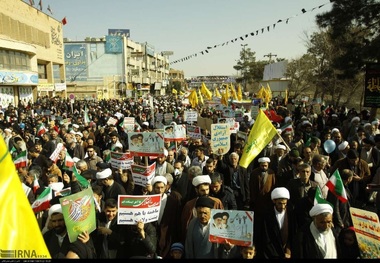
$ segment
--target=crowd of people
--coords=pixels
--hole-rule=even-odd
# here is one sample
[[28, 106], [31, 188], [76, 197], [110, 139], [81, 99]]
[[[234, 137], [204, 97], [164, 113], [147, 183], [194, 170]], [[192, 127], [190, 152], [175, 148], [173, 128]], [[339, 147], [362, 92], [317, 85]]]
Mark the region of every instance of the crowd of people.
[[[156, 163], [155, 177], [144, 186], [134, 184], [131, 170], [112, 167], [107, 157], [110, 152], [129, 152], [128, 134], [120, 124], [124, 117], [135, 117], [135, 131], [152, 132], [158, 127], [157, 114], [172, 113], [172, 119], [167, 123], [186, 124], [183, 117], [184, 111], [198, 111], [199, 116], [212, 119], [215, 124], [223, 115], [223, 110], [201, 105], [196, 108], [182, 104], [182, 99], [175, 96], [159, 96], [150, 100], [138, 99], [112, 100], [72, 102], [66, 99], [42, 97], [34, 103], [23, 101], [0, 110], [0, 131], [14, 159], [21, 151], [27, 151], [28, 161], [26, 166], [16, 168], [31, 206], [46, 187], [54, 183], [61, 183], [65, 189], [70, 187], [72, 195], [83, 190], [76, 177], [65, 165], [65, 157], [67, 153], [73, 158], [77, 170], [89, 183], [98, 207], [96, 211], [96, 230], [90, 233], [84, 231], [75, 242], [70, 243], [58, 195], [50, 201], [50, 208], [35, 214], [52, 258], [160, 258], [164, 259], [197, 258], [268, 258], [361, 258], [350, 213], [350, 207], [375, 210], [380, 216], [380, 196], [366, 188], [368, 184], [380, 185], [380, 139], [379, 120], [370, 118], [368, 111], [358, 112], [354, 109], [326, 107], [321, 106], [318, 113], [312, 106], [272, 105], [274, 111], [280, 106], [283, 114], [281, 121], [271, 121], [279, 133], [272, 140], [246, 168], [239, 165], [250, 130], [254, 124], [248, 109], [241, 108], [247, 113], [239, 124], [239, 130], [247, 135], [246, 139], [233, 132], [230, 137], [231, 148], [227, 154], [219, 155], [212, 150], [210, 130], [202, 129], [202, 138], [191, 138], [175, 143], [166, 140], [163, 155], [148, 159], [148, 163]], [[210, 227], [213, 223], [211, 209], [254, 211], [253, 241], [250, 246], [235, 245], [227, 239], [222, 243], [209, 242]], [[117, 223], [118, 195], [146, 195], [161, 194], [160, 214], [157, 221], [146, 223], [141, 221], [134, 225], [122, 225]], [[325, 185], [336, 169], [340, 174], [349, 200], [343, 204]], [[314, 199], [319, 188], [323, 199], [334, 205], [315, 204]], [[64, 147], [55, 162], [50, 158], [60, 142]], [[146, 161], [145, 157], [134, 156], [134, 163], [144, 165]], [[36, 177], [40, 188], [36, 189]], [[117, 122], [108, 122], [113, 117]]]

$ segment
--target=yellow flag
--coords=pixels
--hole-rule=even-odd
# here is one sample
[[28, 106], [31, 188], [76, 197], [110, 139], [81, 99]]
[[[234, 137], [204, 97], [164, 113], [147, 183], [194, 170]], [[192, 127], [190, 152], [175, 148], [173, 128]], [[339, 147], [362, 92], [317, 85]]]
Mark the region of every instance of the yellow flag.
[[200, 91], [205, 97], [207, 100], [211, 100], [212, 99], [212, 95], [211, 91], [207, 88], [204, 82], [203, 81], [201, 87]]
[[240, 83], [239, 85], [238, 83], [237, 96], [238, 101], [242, 101], [242, 91]]
[[177, 94], [177, 90], [173, 88], [172, 90], [172, 94]]
[[256, 95], [256, 97], [261, 99], [264, 100], [265, 96], [265, 89], [262, 85]]
[[269, 85], [269, 83], [267, 83], [267, 86], [265, 90], [266, 90], [266, 102], [268, 103], [270, 102], [272, 98], [272, 94], [271, 89]]
[[2, 219], [0, 221], [0, 259], [23, 258], [52, 259], [45, 243], [35, 215], [23, 189], [11, 156], [9, 152], [2, 136], [0, 136], [0, 165], [2, 172], [0, 178], [0, 189], [2, 196], [0, 199], [0, 214]]
[[229, 86], [227, 85], [224, 93], [223, 94], [221, 101], [222, 104], [226, 106], [228, 106], [228, 101], [230, 96], [229, 95]]
[[241, 158], [238, 164], [246, 169], [251, 162], [267, 145], [273, 138], [277, 133], [276, 129], [268, 118], [262, 110], [259, 110], [258, 116], [250, 132], [245, 146]]
[[230, 86], [232, 98], [235, 100], [238, 100], [236, 91], [232, 83], [231, 82]]
[[190, 103], [193, 108], [197, 107], [198, 103], [198, 99], [197, 94], [195, 89], [193, 89], [189, 95], [188, 98]]
[[199, 100], [201, 104], [204, 104], [204, 102], [202, 94], [200, 90], [199, 90], [198, 94], [199, 92]]
[[221, 98], [222, 97], [218, 89], [216, 87], [215, 89], [215, 97]]

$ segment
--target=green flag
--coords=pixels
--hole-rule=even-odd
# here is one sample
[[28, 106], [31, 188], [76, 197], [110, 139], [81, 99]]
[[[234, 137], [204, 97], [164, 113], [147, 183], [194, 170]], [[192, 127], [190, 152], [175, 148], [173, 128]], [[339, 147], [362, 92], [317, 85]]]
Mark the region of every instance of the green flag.
[[316, 189], [314, 201], [314, 205], [319, 204], [328, 204], [332, 206], [333, 207], [334, 207], [331, 203], [324, 199], [322, 195], [322, 192], [319, 186], [317, 186]]
[[76, 178], [80, 184], [82, 186], [80, 187], [87, 188], [89, 186], [89, 182], [82, 176], [78, 173], [77, 169], [74, 164], [73, 169], [73, 174]]

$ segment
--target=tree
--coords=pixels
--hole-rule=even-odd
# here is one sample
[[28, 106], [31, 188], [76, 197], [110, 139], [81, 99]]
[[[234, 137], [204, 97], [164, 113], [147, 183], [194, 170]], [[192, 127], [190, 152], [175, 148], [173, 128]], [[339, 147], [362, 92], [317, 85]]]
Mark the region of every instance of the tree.
[[340, 45], [340, 54], [334, 58], [333, 62], [334, 68], [341, 70], [340, 78], [350, 78], [363, 70], [364, 67], [367, 62], [378, 62], [380, 58], [380, 4], [375, 0], [330, 0], [333, 4], [332, 10], [317, 16], [316, 21], [319, 26], [324, 29], [328, 28], [332, 29], [327, 33], [330, 35], [331, 41], [334, 45]]
[[[259, 83], [262, 79], [265, 65], [268, 64], [264, 61], [256, 61], [256, 53], [252, 51], [251, 52], [251, 48], [243, 48], [241, 52], [240, 53], [240, 57], [235, 66], [233, 66], [234, 69], [241, 72], [242, 76], [241, 78], [237, 78], [237, 82], [240, 83], [246, 83], [250, 85], [252, 85], [255, 83]], [[244, 91], [248, 91], [245, 88]]]

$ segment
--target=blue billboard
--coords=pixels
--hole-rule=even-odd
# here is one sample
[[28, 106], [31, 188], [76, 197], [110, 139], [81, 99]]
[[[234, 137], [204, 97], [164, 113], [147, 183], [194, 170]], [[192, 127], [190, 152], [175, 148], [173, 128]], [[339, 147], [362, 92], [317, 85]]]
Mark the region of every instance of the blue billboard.
[[65, 62], [66, 76], [66, 82], [83, 81], [87, 81], [88, 73], [87, 47], [87, 44], [65, 44], [64, 47]]

